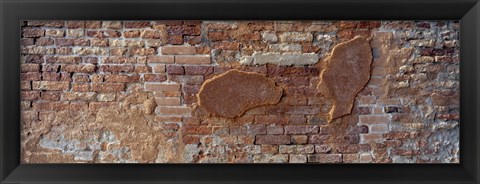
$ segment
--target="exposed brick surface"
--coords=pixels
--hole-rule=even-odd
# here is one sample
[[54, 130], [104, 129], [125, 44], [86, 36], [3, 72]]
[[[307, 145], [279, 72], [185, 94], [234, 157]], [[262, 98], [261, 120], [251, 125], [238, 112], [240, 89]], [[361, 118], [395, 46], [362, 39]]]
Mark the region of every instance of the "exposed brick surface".
[[[22, 21], [20, 44], [20, 93], [22, 152], [21, 159], [23, 163], [459, 163], [459, 128], [460, 124], [459, 91], [459, 22], [455, 21], [203, 21], [196, 20], [98, 21], [35, 21]], [[281, 91], [279, 102], [250, 108], [237, 117], [218, 116], [199, 104], [199, 92], [207, 81], [234, 69], [245, 72], [253, 72], [272, 80]], [[335, 58], [333, 50], [342, 50], [343, 45], [358, 36], [369, 38], [361, 48], [371, 55], [370, 78], [353, 97], [352, 103], [338, 104], [339, 93], [353, 90], [344, 83], [358, 83], [360, 77], [357, 72], [347, 73], [357, 80], [345, 80], [345, 72], [325, 76], [325, 70], [333, 68], [327, 57]], [[226, 106], [215, 106], [217, 114], [240, 106], [238, 95], [244, 100], [264, 95], [266, 89], [262, 82], [255, 81], [255, 87], [245, 88], [245, 81], [236, 81], [232, 87], [219, 83], [211, 92], [209, 100], [215, 104], [223, 104], [217, 100], [232, 101]], [[336, 94], [330, 94], [317, 88], [319, 83], [329, 78]], [[337, 117], [329, 120], [328, 113], [341, 105], [351, 108]], [[355, 54], [342, 55], [345, 69], [349, 60], [356, 61], [363, 58]], [[346, 45], [351, 52], [359, 51], [360, 47]], [[244, 95], [235, 93], [234, 89], [246, 90]]]

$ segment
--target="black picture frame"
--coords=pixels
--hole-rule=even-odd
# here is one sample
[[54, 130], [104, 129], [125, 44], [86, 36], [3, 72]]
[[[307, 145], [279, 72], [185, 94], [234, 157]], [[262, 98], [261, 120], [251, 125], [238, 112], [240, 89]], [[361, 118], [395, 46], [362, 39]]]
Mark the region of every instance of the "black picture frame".
[[[36, 0], [0, 0], [1, 47], [0, 55], [0, 183], [387, 183], [479, 183], [480, 171], [479, 151], [480, 147], [479, 137], [480, 76], [480, 4], [478, 0], [392, 0], [388, 1], [376, 0], [203, 0], [163, 0], [159, 1], [147, 0], [118, 0], [114, 1], [104, 0]], [[200, 20], [245, 20], [249, 19], [302, 20], [312, 19], [321, 20], [460, 20], [461, 47], [460, 78], [461, 101], [460, 150], [460, 164], [20, 164], [20, 61], [20, 20], [55, 20], [151, 20], [155, 19]]]

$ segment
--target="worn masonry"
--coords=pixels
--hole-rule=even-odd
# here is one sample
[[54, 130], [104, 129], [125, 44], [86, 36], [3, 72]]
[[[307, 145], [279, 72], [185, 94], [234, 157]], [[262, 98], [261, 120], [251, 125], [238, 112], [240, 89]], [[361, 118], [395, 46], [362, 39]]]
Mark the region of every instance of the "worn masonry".
[[459, 163], [459, 96], [459, 22], [455, 21], [199, 21], [195, 20], [173, 21], [39, 21], [22, 21], [21, 35], [21, 162], [26, 163]]

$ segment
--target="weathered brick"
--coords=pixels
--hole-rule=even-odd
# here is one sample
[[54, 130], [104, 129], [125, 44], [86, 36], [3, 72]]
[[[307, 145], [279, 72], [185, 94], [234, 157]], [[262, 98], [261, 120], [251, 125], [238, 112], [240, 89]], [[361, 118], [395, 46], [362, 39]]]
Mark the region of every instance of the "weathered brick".
[[308, 140], [308, 136], [306, 135], [291, 135], [291, 140], [292, 144], [298, 144], [296, 145], [303, 144], [307, 144]]
[[197, 53], [194, 51], [196, 51], [194, 46], [163, 46], [165, 47], [161, 47], [160, 50], [161, 54], [166, 55], [191, 55]]
[[37, 72], [29, 72], [25, 73], [21, 73], [20, 76], [21, 81], [37, 81], [41, 80], [41, 73]]
[[148, 21], [125, 21], [124, 23], [124, 27], [127, 28], [146, 28], [151, 26], [151, 23]]
[[163, 74], [144, 74], [144, 81], [147, 82], [162, 82], [167, 80], [166, 76]]
[[181, 105], [181, 99], [178, 97], [162, 97], [154, 99], [156, 100], [157, 105], [162, 106], [177, 106]]
[[95, 92], [117, 92], [124, 91], [125, 89], [125, 84], [123, 83], [110, 83], [104, 82], [102, 83], [92, 83], [91, 86], [91, 90]]
[[288, 123], [288, 120], [284, 117], [279, 117], [275, 115], [258, 115], [260, 116], [255, 116], [255, 124], [259, 124], [276, 125], [283, 125]]
[[70, 87], [69, 82], [65, 81], [34, 81], [32, 84], [33, 91], [34, 90], [68, 90]]
[[390, 118], [386, 115], [359, 115], [359, 124], [369, 125], [370, 124], [385, 124], [390, 122]]
[[280, 145], [279, 148], [279, 153], [299, 154], [303, 153], [304, 154], [310, 153], [314, 153], [314, 146], [312, 145]]
[[45, 32], [43, 29], [37, 28], [24, 28], [23, 31], [23, 36], [28, 38], [29, 37], [40, 37], [44, 36]]
[[180, 64], [209, 64], [211, 63], [211, 59], [210, 56], [198, 55], [178, 55], [176, 56], [175, 57], [175, 63]]
[[180, 91], [180, 84], [162, 83], [146, 83], [145, 86], [145, 90], [150, 91]]
[[187, 75], [208, 75], [213, 73], [213, 67], [211, 66], [184, 66], [186, 76]]
[[39, 98], [40, 96], [40, 91], [21, 91], [21, 95], [20, 95], [22, 100], [35, 100]]
[[288, 135], [256, 135], [255, 144], [272, 144], [277, 145], [286, 144], [290, 144], [290, 136]]
[[132, 72], [134, 68], [134, 66], [130, 65], [101, 65], [97, 67], [99, 67], [99, 71], [102, 72], [120, 73], [123, 72]]
[[174, 106], [164, 107], [158, 106], [156, 109], [156, 113], [162, 115], [178, 115], [187, 116], [191, 115], [191, 109], [188, 107], [172, 107]]
[[82, 57], [74, 56], [47, 56], [46, 58], [46, 62], [49, 63], [69, 63], [71, 64], [76, 63], [80, 63], [82, 59], [80, 58]]
[[285, 126], [285, 134], [309, 134], [318, 133], [319, 129], [319, 127], [315, 125], [299, 125], [295, 126]]
[[167, 64], [166, 69], [167, 74], [172, 75], [181, 75], [185, 74], [185, 71], [183, 66], [173, 65], [168, 65]]
[[267, 134], [283, 134], [284, 130], [282, 126], [267, 126], [266, 129]]
[[313, 144], [321, 144], [325, 142], [329, 139], [330, 139], [330, 135], [326, 135], [314, 134], [315, 135], [310, 135], [308, 141], [308, 143]]
[[342, 160], [342, 154], [315, 154], [313, 155], [308, 155], [308, 162], [329, 163], [340, 163]]
[[174, 63], [174, 56], [147, 56], [147, 62], [150, 63]]

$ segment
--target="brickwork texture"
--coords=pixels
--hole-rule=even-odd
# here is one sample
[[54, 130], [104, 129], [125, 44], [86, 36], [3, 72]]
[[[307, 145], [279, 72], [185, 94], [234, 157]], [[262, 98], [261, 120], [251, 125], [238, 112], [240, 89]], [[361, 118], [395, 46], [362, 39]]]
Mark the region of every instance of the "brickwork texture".
[[22, 163], [450, 163], [459, 163], [459, 22], [453, 21], [208, 21], [187, 20], [183, 21], [23, 21], [21, 32], [21, 158]]

